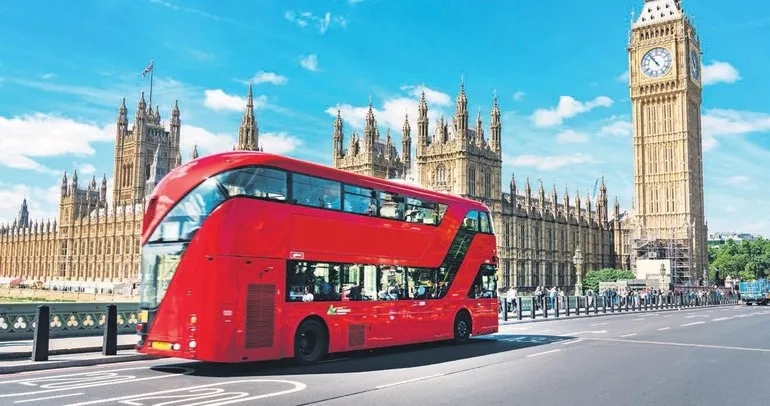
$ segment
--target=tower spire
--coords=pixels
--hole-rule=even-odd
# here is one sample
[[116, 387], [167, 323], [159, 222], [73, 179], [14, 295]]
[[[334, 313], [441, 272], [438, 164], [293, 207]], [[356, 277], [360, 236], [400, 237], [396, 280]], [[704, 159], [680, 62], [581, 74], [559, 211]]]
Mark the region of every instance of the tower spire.
[[257, 121], [254, 114], [254, 109], [252, 85], [253, 84], [249, 83], [247, 101], [246, 107], [239, 130], [239, 135], [238, 144], [234, 149], [238, 150], [253, 151], [259, 151], [259, 130]]

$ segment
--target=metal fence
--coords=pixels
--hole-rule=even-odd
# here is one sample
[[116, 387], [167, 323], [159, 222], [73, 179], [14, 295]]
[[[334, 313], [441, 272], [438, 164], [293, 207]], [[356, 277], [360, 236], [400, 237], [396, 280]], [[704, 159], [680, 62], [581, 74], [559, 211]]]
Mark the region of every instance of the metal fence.
[[610, 298], [603, 296], [572, 296], [551, 298], [546, 296], [539, 299], [535, 297], [517, 297], [511, 300], [504, 297], [500, 297], [499, 310], [500, 319], [507, 321], [510, 313], [514, 313], [509, 317], [520, 319], [527, 318], [533, 319], [539, 317], [544, 318], [588, 314], [632, 312], [654, 310], [725, 305], [734, 305], [739, 303], [738, 295], [721, 295], [714, 292], [701, 296], [696, 295], [685, 292], [679, 292], [671, 295], [660, 295], [648, 299], [644, 296], [636, 297], [623, 297], [617, 296]]
[[[102, 336], [107, 317], [108, 303], [47, 303], [49, 310], [48, 324], [51, 338], [87, 336]], [[33, 338], [37, 319], [37, 304], [0, 304], [0, 341], [27, 339]], [[116, 303], [117, 309], [117, 334], [136, 334], [138, 303]]]

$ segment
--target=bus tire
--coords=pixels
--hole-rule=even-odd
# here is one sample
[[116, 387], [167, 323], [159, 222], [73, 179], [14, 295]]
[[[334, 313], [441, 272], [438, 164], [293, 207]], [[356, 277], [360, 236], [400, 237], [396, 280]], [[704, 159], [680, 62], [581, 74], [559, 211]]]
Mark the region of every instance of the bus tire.
[[471, 318], [467, 311], [463, 310], [456, 315], [453, 328], [454, 336], [453, 342], [456, 344], [463, 344], [469, 341], [472, 330], [472, 323]]
[[322, 360], [327, 355], [329, 336], [324, 326], [320, 321], [313, 319], [305, 319], [298, 327], [295, 333], [294, 342], [294, 358], [297, 363], [301, 365], [309, 365], [314, 364]]

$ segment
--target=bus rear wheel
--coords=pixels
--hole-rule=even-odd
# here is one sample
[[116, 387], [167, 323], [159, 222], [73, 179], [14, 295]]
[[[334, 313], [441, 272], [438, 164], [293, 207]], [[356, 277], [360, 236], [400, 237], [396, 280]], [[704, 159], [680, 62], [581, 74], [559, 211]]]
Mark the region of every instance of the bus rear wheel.
[[303, 321], [296, 330], [294, 341], [294, 358], [297, 363], [301, 365], [308, 365], [316, 363], [323, 359], [326, 355], [328, 350], [328, 336], [324, 327], [319, 321], [311, 319]]
[[454, 323], [454, 338], [453, 342], [456, 344], [462, 344], [468, 342], [470, 338], [471, 332], [471, 319], [467, 312], [463, 311], [457, 314]]

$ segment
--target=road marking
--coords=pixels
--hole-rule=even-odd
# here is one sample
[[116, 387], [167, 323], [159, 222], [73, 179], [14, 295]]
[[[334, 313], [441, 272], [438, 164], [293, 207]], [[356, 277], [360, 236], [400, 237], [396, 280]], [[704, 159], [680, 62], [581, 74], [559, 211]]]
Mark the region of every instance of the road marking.
[[718, 318], [711, 320], [714, 321], [718, 321], [729, 320], [732, 318], [730, 317], [720, 317], [722, 318]]
[[742, 351], [770, 353], [770, 349], [760, 348], [734, 347], [730, 346], [711, 345], [703, 344], [692, 344], [684, 343], [664, 342], [635, 340], [625, 340], [606, 338], [583, 338], [586, 340], [631, 343], [672, 346], [693, 347], [698, 348], [721, 349]]
[[589, 325], [592, 326], [599, 326], [608, 324], [608, 322], [604, 322], [602, 323], [596, 323]]
[[[51, 383], [39, 385], [40, 388], [52, 388], [37, 391], [10, 393], [4, 393], [0, 394], [0, 398], [25, 396], [64, 391], [72, 389], [78, 389], [95, 387], [108, 385], [129, 383], [132, 384], [137, 382], [168, 378], [182, 376], [192, 373], [195, 369], [183, 367], [165, 367], [168, 369], [176, 369], [184, 371], [178, 374], [170, 374], [138, 378], [131, 375], [125, 375], [129, 379], [124, 379], [98, 382], [100, 381], [93, 382], [93, 378], [98, 378], [98, 373], [72, 374], [75, 375], [85, 375], [80, 381], [77, 378], [66, 387], [67, 381], [63, 381], [49, 377], [34, 379], [37, 381], [54, 380]], [[81, 380], [85, 378], [85, 383]], [[87, 382], [90, 378], [92, 382]], [[150, 368], [141, 368], [145, 370]], [[93, 376], [86, 376], [90, 374]]]
[[631, 333], [629, 334], [622, 335], [620, 336], [621, 338], [628, 337], [638, 335], [635, 333]]
[[638, 318], [636, 319], [631, 320], [633, 321], [642, 321], [646, 319], [644, 318]]
[[532, 354], [525, 356], [528, 357], [533, 357], [551, 353], [558, 352], [562, 350], [560, 349], [553, 349], [555, 350], [551, 350], [539, 353]]
[[607, 330], [601, 330], [599, 331], [581, 331], [570, 333], [564, 334], [567, 336], [572, 336], [574, 335], [586, 333], [599, 334], [607, 333]]
[[572, 340], [562, 343], [562, 345], [568, 345], [578, 343], [583, 341], [582, 339], [578, 339], [576, 340]]
[[664, 328], [660, 328], [656, 329], [659, 331], [663, 331], [668, 330], [672, 327], [662, 327]]
[[[210, 396], [215, 395], [229, 396], [231, 397], [219, 400], [214, 400], [214, 403], [203, 402], [195, 403], [195, 405], [217, 406], [273, 397], [292, 393], [304, 390], [308, 386], [303, 383], [294, 381], [271, 379], [246, 379], [248, 380], [229, 381], [189, 387], [166, 390], [156, 392], [118, 397], [71, 404], [66, 406], [81, 406], [101, 403], [114, 402], [118, 402], [131, 405], [140, 405], [144, 403], [134, 402], [141, 399], [151, 399], [155, 397], [159, 399], [163, 399], [162, 395], [187, 391], [189, 400], [197, 400], [201, 398], [201, 392], [203, 392], [208, 388], [212, 388], [208, 394], [204, 394]], [[242, 384], [245, 383], [279, 383], [293, 385], [291, 389], [252, 396], [247, 394], [243, 397], [244, 392], [233, 392], [227, 393], [224, 389], [215, 387], [227, 385]], [[175, 395], [167, 397], [176, 399], [185, 397], [185, 395]], [[160, 404], [167, 404], [180, 402], [180, 400], [170, 402]]]
[[145, 366], [137, 367], [114, 369], [93, 372], [84, 372], [69, 374], [64, 374], [56, 375], [34, 378], [28, 378], [18, 379], [6, 381], [0, 381], [0, 385], [5, 384], [13, 383], [17, 383], [26, 384], [26, 382], [33, 382], [41, 380], [45, 380], [49, 379], [71, 377], [75, 377], [87, 375], [91, 375], [97, 373], [117, 372], [126, 371], [145, 369], [151, 369], [151, 367]]
[[39, 398], [20, 400], [13, 402], [16, 403], [21, 403], [34, 402], [53, 399], [57, 399], [65, 397], [68, 397], [82, 395], [85, 393], [71, 393], [69, 394], [65, 394], [61, 395], [51, 396]]
[[404, 384], [414, 382], [430, 379], [443, 376], [447, 374], [443, 373], [442, 374], [438, 374], [420, 377], [402, 381], [386, 384], [374, 387], [377, 389], [381, 389], [390, 387]]
[[694, 318], [699, 317], [708, 318], [712, 316], [709, 315], [692, 315], [685, 317], [688, 318]]
[[695, 325], [707, 323], [704, 321], [697, 321], [699, 322], [686, 323], [679, 326], [684, 327]]

